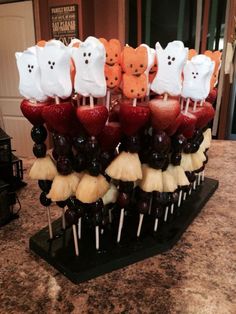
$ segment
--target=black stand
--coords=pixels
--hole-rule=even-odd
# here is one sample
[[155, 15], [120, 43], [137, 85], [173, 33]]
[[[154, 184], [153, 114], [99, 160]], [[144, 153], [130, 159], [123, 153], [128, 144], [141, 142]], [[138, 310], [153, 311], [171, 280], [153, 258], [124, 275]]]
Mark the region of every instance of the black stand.
[[147, 258], [166, 251], [172, 248], [195, 218], [218, 187], [218, 181], [206, 177], [205, 180], [183, 203], [180, 208], [174, 210], [173, 216], [169, 211], [168, 221], [164, 223], [162, 218], [156, 233], [153, 232], [154, 226], [154, 218], [148, 215], [144, 217], [143, 225], [140, 239], [137, 240], [136, 235], [138, 224], [138, 214], [135, 216], [125, 216], [124, 225], [122, 232], [122, 240], [119, 245], [116, 242], [117, 228], [106, 229], [103, 235], [100, 235], [100, 244], [101, 250], [96, 251], [95, 246], [95, 228], [82, 223], [82, 238], [79, 242], [79, 257], [75, 257], [74, 248], [73, 236], [71, 227], [62, 232], [61, 225], [61, 218], [53, 223], [53, 232], [55, 236], [53, 240], [49, 240], [48, 228], [46, 227], [30, 238], [30, 249], [61, 272], [73, 282], [78, 283], [88, 280]]

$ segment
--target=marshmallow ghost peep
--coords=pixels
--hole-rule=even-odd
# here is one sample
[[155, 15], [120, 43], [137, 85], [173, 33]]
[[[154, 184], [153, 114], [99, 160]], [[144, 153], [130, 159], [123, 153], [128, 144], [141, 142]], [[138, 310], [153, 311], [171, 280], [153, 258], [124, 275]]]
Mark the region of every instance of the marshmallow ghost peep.
[[66, 47], [63, 43], [58, 40], [52, 40], [47, 42], [44, 47], [37, 47], [37, 54], [41, 71], [41, 85], [43, 90], [48, 96], [53, 97], [57, 96], [64, 99], [70, 97], [72, 90], [72, 84], [70, 74], [70, 48]]
[[197, 55], [192, 57], [191, 61], [187, 61], [187, 62], [184, 68], [184, 79], [183, 83], [182, 96], [185, 98], [190, 98], [195, 101], [204, 100], [208, 96], [210, 89], [210, 82], [212, 74], [214, 70], [214, 62], [212, 62], [210, 58], [204, 55]]
[[188, 48], [184, 48], [183, 42], [179, 41], [174, 41], [169, 43], [165, 49], [162, 48], [159, 42], [156, 43], [156, 51], [158, 66], [158, 70], [156, 75], [151, 85], [151, 90], [159, 94], [167, 93], [172, 96], [180, 95], [182, 86], [182, 70], [185, 63], [187, 59], [188, 53]]
[[36, 47], [31, 47], [26, 50], [22, 53], [18, 52], [15, 54], [20, 78], [19, 85], [19, 91], [21, 95], [27, 99], [32, 100], [41, 101], [45, 101], [47, 98], [41, 87], [40, 70], [36, 54]]
[[91, 96], [96, 97], [104, 97], [106, 94], [106, 83], [104, 71], [106, 56], [105, 49], [103, 45], [99, 40], [94, 37], [90, 36], [84, 42], [80, 43], [79, 48], [72, 48], [72, 55], [74, 63], [75, 63], [76, 71], [74, 86], [75, 91], [85, 97]]
[[149, 46], [145, 44], [141, 44], [141, 46], [145, 47], [147, 50], [148, 63], [145, 72], [147, 79], [147, 96], [149, 95], [150, 91], [151, 84], [149, 82], [149, 73], [153, 66], [154, 66], [155, 62], [155, 56], [156, 54], [154, 49], [149, 47]]

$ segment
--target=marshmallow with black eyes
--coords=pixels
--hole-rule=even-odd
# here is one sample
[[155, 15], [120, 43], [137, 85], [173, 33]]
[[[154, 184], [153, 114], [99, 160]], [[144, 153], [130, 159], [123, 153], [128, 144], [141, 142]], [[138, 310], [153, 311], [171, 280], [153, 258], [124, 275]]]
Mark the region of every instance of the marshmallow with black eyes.
[[71, 48], [64, 45], [61, 41], [57, 40], [51, 40], [46, 43], [44, 47], [37, 47], [37, 52], [38, 60], [41, 71], [41, 85], [44, 92], [50, 97], [59, 97], [63, 99], [67, 98], [71, 95], [72, 91], [72, 85], [70, 73], [70, 68]]
[[41, 80], [40, 69], [38, 63], [36, 52], [36, 48], [34, 46], [29, 48], [22, 53], [18, 51], [15, 55], [20, 78], [19, 83], [19, 91], [22, 96], [29, 100], [44, 101], [48, 98], [47, 97], [41, 87]]
[[181, 95], [185, 98], [190, 98], [195, 101], [199, 101], [203, 100], [208, 96], [210, 89], [210, 83], [212, 74], [214, 70], [214, 62], [208, 57], [204, 55], [195, 55], [191, 60], [187, 62], [184, 68], [184, 78], [182, 91]]
[[83, 42], [81, 42], [78, 48], [72, 48], [72, 57], [76, 68], [76, 72], [74, 84], [74, 88], [77, 93], [85, 97], [91, 96], [96, 97], [104, 97], [106, 94], [106, 83], [104, 71], [106, 58], [106, 54], [104, 46], [97, 38], [90, 36]]
[[167, 44], [165, 49], [162, 48], [159, 42], [156, 43], [156, 53], [158, 65], [158, 70], [156, 75], [151, 85], [151, 90], [159, 94], [167, 93], [172, 96], [180, 95], [182, 86], [182, 71], [187, 59], [188, 55], [188, 48], [185, 48], [183, 42], [179, 41], [173, 41]]
[[141, 44], [141, 46], [145, 47], [147, 49], [148, 61], [147, 67], [144, 73], [146, 74], [147, 80], [147, 93], [146, 95], [148, 96], [150, 92], [151, 84], [150, 82], [149, 84], [149, 73], [155, 62], [155, 53], [156, 55], [155, 49], [151, 48], [147, 45], [145, 44]]

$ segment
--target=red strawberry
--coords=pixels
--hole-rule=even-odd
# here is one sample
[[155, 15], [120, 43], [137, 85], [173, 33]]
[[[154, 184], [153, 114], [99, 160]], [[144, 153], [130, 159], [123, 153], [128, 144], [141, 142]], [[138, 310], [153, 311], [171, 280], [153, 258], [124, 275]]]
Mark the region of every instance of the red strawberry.
[[88, 133], [92, 136], [97, 136], [103, 129], [108, 117], [108, 112], [107, 108], [103, 105], [97, 105], [93, 107], [93, 108], [88, 105], [84, 105], [86, 106], [81, 106], [77, 108], [77, 116], [79, 120]]
[[175, 121], [172, 122], [165, 131], [169, 136], [170, 136], [174, 135], [179, 127], [182, 123], [184, 118], [183, 114], [180, 111], [180, 114], [176, 117]]
[[150, 114], [150, 111], [148, 106], [140, 105], [134, 106], [127, 104], [122, 104], [120, 107], [120, 121], [122, 129], [122, 130], [125, 134], [129, 136], [133, 135], [138, 131], [148, 122]]
[[215, 111], [213, 107], [210, 102], [205, 102], [202, 107], [197, 107], [195, 111], [191, 110], [189, 111], [197, 118], [196, 127], [197, 128], [202, 128], [206, 126], [214, 117]]
[[157, 130], [164, 130], [166, 129], [173, 123], [180, 112], [180, 105], [178, 101], [173, 99], [167, 100], [158, 99], [154, 99], [149, 102], [149, 107], [151, 111], [151, 120], [153, 128]]
[[102, 151], [110, 151], [114, 150], [119, 143], [120, 142], [121, 134], [121, 128], [119, 123], [115, 122], [111, 122], [107, 124], [102, 131], [99, 136], [98, 139], [100, 143]]
[[68, 135], [73, 133], [75, 125], [79, 123], [78, 122], [76, 118], [75, 109], [71, 103], [69, 102], [64, 102], [66, 103], [54, 104], [44, 107], [43, 110], [42, 115], [45, 121], [48, 128], [50, 132], [56, 132], [63, 135]]
[[210, 104], [214, 104], [216, 100], [217, 96], [217, 88], [215, 88], [211, 90], [206, 100], [206, 101], [212, 103]]
[[109, 112], [109, 121], [112, 122], [119, 122], [119, 118], [120, 104], [116, 104], [116, 105], [112, 107], [112, 108]]
[[42, 112], [44, 107], [49, 105], [49, 103], [38, 103], [34, 104], [29, 101], [25, 99], [21, 102], [21, 103], [20, 107], [23, 114], [29, 121], [33, 126], [42, 125], [44, 122], [44, 120], [42, 116]]
[[183, 117], [183, 119], [177, 131], [179, 132], [177, 133], [181, 133], [187, 138], [191, 138], [193, 135], [197, 121], [197, 119], [194, 115], [189, 112], [185, 113], [182, 113]]

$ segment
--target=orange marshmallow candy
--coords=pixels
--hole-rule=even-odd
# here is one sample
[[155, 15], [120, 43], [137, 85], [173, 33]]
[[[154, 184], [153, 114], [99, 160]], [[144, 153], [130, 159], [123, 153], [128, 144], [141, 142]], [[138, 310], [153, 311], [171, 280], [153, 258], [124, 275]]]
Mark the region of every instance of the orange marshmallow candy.
[[141, 74], [140, 76], [127, 75], [126, 72], [123, 76], [123, 91], [124, 95], [128, 98], [134, 99], [135, 98], [142, 98], [146, 96], [147, 88], [147, 81], [146, 76], [145, 74]]
[[121, 58], [121, 63], [123, 71], [127, 74], [132, 75], [139, 75], [144, 73], [147, 67], [148, 59], [147, 50], [145, 47], [141, 46], [135, 49], [131, 47], [127, 46], [125, 46]]
[[106, 39], [102, 38], [98, 39], [101, 41], [105, 48], [106, 52], [106, 64], [112, 66], [115, 64], [120, 63], [121, 47], [120, 41], [116, 39], [112, 39], [108, 41]]
[[110, 66], [106, 64], [105, 67], [105, 73], [106, 83], [108, 88], [114, 88], [119, 86], [121, 81], [122, 75], [121, 70], [121, 66], [117, 64]]

